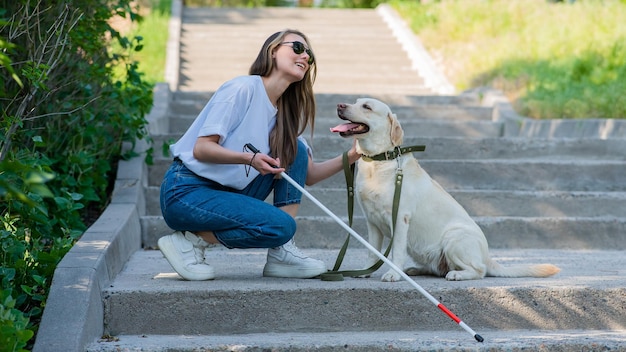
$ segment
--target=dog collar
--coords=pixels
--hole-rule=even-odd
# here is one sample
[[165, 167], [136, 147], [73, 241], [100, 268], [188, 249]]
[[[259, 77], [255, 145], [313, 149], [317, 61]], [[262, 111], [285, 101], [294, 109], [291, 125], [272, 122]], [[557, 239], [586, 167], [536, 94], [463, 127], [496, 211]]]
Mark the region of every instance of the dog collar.
[[402, 147], [398, 146], [393, 149], [376, 155], [370, 156], [362, 155], [361, 159], [365, 161], [377, 161], [392, 160], [398, 158], [400, 155], [413, 152], [420, 152], [425, 150], [425, 145], [419, 145], [415, 146]]

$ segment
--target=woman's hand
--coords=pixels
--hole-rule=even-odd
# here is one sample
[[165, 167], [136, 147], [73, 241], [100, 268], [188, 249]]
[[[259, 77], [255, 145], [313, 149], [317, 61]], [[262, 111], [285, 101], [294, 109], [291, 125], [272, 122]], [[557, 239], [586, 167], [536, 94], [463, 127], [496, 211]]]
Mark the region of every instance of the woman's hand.
[[353, 164], [354, 163], [359, 159], [361, 158], [361, 154], [359, 154], [356, 150], [356, 138], [353, 142], [353, 144], [350, 150], [348, 150], [348, 158], [349, 164]]
[[280, 160], [277, 158], [276, 160], [268, 155], [260, 153], [255, 153], [257, 154], [252, 154], [251, 160], [249, 164], [250, 166], [255, 168], [261, 175], [272, 174], [279, 174], [285, 171], [285, 168], [280, 167]]

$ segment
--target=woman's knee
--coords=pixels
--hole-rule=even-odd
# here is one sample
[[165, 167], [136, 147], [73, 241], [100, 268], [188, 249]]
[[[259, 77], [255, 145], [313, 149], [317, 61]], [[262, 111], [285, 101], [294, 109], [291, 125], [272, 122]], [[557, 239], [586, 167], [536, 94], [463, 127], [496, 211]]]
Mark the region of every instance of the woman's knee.
[[294, 237], [297, 227], [295, 219], [288, 215], [281, 221], [281, 225], [275, 235], [273, 239], [274, 243], [271, 247], [277, 247], [282, 245], [286, 243]]

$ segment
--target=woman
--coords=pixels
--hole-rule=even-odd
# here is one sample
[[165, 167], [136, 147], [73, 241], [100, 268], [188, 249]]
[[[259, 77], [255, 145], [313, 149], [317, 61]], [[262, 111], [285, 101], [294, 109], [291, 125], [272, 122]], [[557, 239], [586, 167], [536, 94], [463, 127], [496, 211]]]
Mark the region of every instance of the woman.
[[[301, 185], [312, 185], [342, 170], [342, 155], [320, 163], [314, 163], [304, 139], [299, 137], [308, 126], [314, 128], [315, 100], [312, 88], [316, 71], [315, 61], [311, 47], [305, 35], [297, 30], [286, 30], [272, 35], [265, 41], [247, 76], [237, 77], [223, 84], [216, 92], [181, 139], [169, 148], [175, 158], [161, 185], [161, 208], [165, 221], [175, 232], [159, 239], [158, 244], [165, 257], [180, 276], [188, 280], [208, 280], [216, 277], [213, 268], [205, 262], [204, 249], [212, 244], [221, 244], [229, 248], [269, 248], [263, 275], [274, 277], [312, 278], [326, 271], [325, 262], [304, 256], [293, 242], [296, 226], [295, 218], [303, 194], [278, 175], [283, 171]], [[360, 157], [353, 146], [348, 155], [351, 164]], [[274, 196], [273, 205], [263, 202], [273, 190]], [[261, 152], [255, 153], [245, 146], [249, 142]]]

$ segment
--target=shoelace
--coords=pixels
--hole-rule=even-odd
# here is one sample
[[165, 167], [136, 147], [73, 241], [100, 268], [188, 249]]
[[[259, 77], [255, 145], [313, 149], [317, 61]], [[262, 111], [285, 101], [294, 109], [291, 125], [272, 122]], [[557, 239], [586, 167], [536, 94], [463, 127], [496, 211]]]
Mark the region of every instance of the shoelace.
[[291, 240], [283, 245], [284, 250], [288, 251], [289, 252], [293, 255], [297, 257], [303, 258], [307, 258], [306, 257], [296, 246], [294, 241], [292, 240]]
[[190, 242], [192, 243], [193, 247], [194, 256], [196, 261], [196, 264], [202, 264], [205, 262], [205, 258], [204, 251], [207, 246], [204, 245], [202, 240], [198, 237], [194, 235], [189, 233], [185, 233], [184, 237]]
[[205, 262], [204, 249], [194, 245], [193, 248], [194, 255], [196, 262], [196, 264], [202, 264]]

